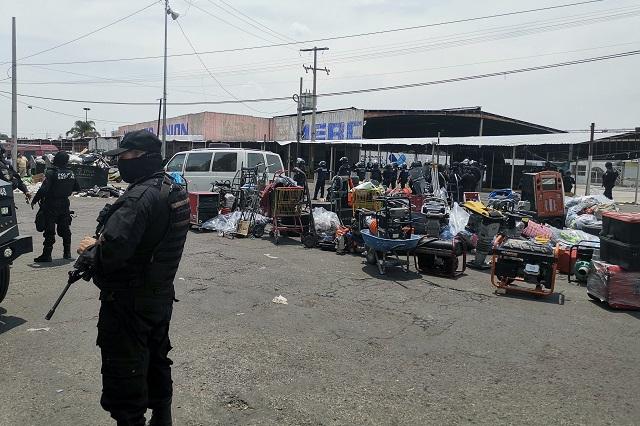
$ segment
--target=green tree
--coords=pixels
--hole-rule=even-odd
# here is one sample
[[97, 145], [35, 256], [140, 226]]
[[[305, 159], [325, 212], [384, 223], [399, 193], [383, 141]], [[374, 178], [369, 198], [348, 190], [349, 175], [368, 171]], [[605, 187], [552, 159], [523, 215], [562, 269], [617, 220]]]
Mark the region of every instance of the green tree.
[[73, 138], [86, 137], [92, 137], [99, 136], [99, 132], [96, 130], [94, 121], [83, 121], [79, 120], [74, 123], [74, 127], [71, 128], [65, 135], [70, 136]]
[[9, 136], [3, 133], [0, 133], [0, 140], [8, 140], [10, 139]]

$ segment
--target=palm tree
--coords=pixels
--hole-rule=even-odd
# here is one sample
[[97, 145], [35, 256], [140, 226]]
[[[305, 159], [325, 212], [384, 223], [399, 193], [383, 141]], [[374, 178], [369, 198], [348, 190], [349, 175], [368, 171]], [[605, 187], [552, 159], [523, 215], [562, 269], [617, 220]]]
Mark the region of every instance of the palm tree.
[[67, 136], [71, 135], [72, 138], [87, 137], [92, 137], [99, 136], [99, 132], [96, 130], [94, 121], [83, 121], [79, 120], [74, 123], [74, 127], [69, 130], [66, 134]]

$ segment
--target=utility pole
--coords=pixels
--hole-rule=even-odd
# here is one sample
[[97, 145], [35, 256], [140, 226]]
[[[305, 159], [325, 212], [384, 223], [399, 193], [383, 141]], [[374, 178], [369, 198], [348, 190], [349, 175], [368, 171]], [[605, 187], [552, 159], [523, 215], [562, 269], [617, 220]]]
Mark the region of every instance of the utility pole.
[[590, 132], [590, 139], [588, 149], [588, 161], [586, 173], [587, 180], [586, 183], [585, 195], [590, 195], [590, 189], [591, 173], [593, 154], [593, 146], [595, 127], [595, 123], [591, 123]]
[[297, 114], [296, 139], [297, 143], [296, 148], [296, 158], [300, 158], [300, 148], [301, 132], [302, 128], [301, 124], [302, 116], [302, 97], [303, 79], [304, 78], [300, 77], [299, 91], [297, 105]]
[[317, 102], [317, 71], [323, 71], [329, 74], [330, 70], [325, 67], [321, 69], [317, 68], [317, 51], [326, 51], [330, 49], [327, 47], [323, 47], [319, 48], [314, 46], [313, 48], [299, 50], [302, 52], [314, 52], [314, 59], [313, 66], [303, 66], [305, 72], [312, 71], [313, 73], [313, 98], [312, 121], [311, 125], [310, 134], [311, 141], [316, 141], [316, 131], [315, 126], [316, 122]]
[[330, 71], [326, 67], [321, 69], [317, 68], [317, 51], [326, 51], [330, 49], [327, 47], [323, 47], [319, 48], [314, 46], [312, 49], [302, 49], [299, 51], [306, 52], [313, 51], [314, 57], [313, 67], [309, 66], [303, 66], [306, 72], [312, 69], [313, 74], [312, 113], [312, 119], [310, 131], [310, 135], [311, 143], [309, 147], [309, 164], [313, 164], [313, 144], [316, 139], [316, 124], [317, 102], [317, 78], [316, 80], [317, 71], [324, 71], [328, 75]]
[[12, 160], [15, 167], [17, 156], [18, 141], [17, 138], [17, 69], [16, 36], [16, 18], [12, 16]]
[[159, 100], [159, 107], [158, 116], [156, 136], [157, 137], [159, 136], [161, 123], [161, 118], [163, 103], [163, 99], [161, 98], [157, 100]]
[[163, 110], [162, 133], [161, 131], [162, 137], [161, 153], [163, 160], [166, 156], [166, 108], [167, 100], [166, 102], [167, 92], [167, 29], [168, 23], [169, 7], [168, 0], [165, 0], [164, 18], [164, 59], [163, 78], [164, 82], [163, 87]]

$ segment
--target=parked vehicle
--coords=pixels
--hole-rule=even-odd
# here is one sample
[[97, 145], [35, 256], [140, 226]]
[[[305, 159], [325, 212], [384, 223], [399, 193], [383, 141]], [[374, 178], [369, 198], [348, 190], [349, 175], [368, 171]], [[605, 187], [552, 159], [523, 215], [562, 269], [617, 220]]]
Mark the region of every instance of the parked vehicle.
[[2, 219], [0, 222], [0, 303], [7, 294], [10, 280], [10, 267], [13, 261], [18, 257], [23, 254], [32, 252], [33, 248], [32, 239], [30, 236], [19, 236], [19, 233], [16, 216], [16, 208], [14, 202], [12, 184], [0, 179], [0, 216]]
[[282, 161], [279, 155], [268, 151], [226, 147], [222, 148], [212, 148], [196, 149], [189, 151], [178, 152], [171, 158], [165, 167], [166, 172], [178, 172], [182, 174], [187, 183], [188, 191], [208, 191], [213, 181], [232, 181], [237, 172], [243, 168], [258, 167], [258, 173], [267, 172], [267, 179], [271, 180], [277, 172], [284, 169]]

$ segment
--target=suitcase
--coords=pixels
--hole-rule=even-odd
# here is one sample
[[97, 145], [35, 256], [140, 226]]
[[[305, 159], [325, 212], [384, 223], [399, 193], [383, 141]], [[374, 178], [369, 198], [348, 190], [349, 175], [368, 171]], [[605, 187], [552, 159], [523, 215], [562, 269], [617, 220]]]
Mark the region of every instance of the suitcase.
[[610, 307], [618, 309], [640, 309], [640, 272], [626, 271], [619, 266], [610, 264], [602, 261], [593, 261], [587, 282], [587, 292], [590, 297], [607, 303]]
[[640, 213], [605, 212], [602, 216], [603, 222], [603, 228], [600, 235], [612, 239], [629, 244], [640, 245]]

